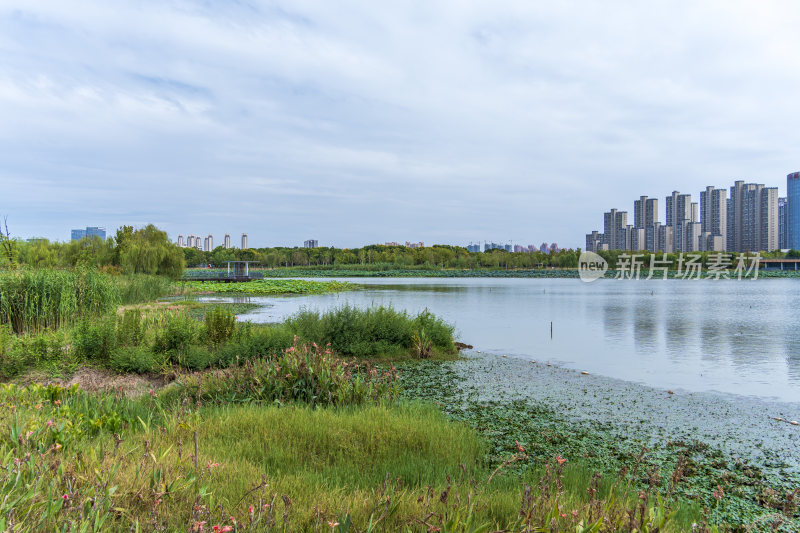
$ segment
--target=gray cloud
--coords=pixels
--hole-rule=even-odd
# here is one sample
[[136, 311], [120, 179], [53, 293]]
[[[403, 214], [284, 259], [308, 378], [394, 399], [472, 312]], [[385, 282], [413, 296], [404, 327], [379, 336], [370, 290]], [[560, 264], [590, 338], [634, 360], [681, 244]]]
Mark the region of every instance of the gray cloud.
[[8, 212], [15, 232], [66, 240], [71, 226], [157, 223], [172, 233], [249, 233], [251, 245], [298, 244], [308, 237], [340, 247], [403, 239], [460, 244], [485, 239], [581, 246], [584, 232], [602, 225], [602, 211], [612, 206], [630, 210], [639, 194], [662, 197], [675, 188], [698, 195], [704, 185], [728, 186], [734, 179], [754, 179], [784, 188], [785, 174], [798, 169], [800, 89], [800, 9], [790, 2], [558, 2], [259, 2], [6, 0], [0, 7], [0, 212]]

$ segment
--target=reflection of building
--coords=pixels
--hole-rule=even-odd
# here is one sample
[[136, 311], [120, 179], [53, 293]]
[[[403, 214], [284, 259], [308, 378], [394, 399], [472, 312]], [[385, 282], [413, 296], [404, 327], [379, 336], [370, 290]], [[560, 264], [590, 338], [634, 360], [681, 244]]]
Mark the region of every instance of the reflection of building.
[[304, 248], [317, 248], [318, 246], [318, 241], [314, 239], [310, 239], [305, 241], [304, 242]]

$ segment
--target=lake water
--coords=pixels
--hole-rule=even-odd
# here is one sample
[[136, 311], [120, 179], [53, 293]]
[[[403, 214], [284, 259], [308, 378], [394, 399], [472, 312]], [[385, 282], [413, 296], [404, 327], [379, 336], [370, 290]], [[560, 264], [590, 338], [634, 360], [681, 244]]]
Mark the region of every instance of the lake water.
[[289, 297], [252, 297], [248, 300], [265, 306], [239, 318], [258, 322], [279, 321], [302, 308], [323, 310], [348, 303], [358, 306], [389, 305], [415, 313], [427, 309], [454, 324], [460, 341], [473, 345], [476, 351], [535, 360], [662, 388], [698, 391], [715, 391], [795, 402], [800, 401], [800, 282], [793, 280], [695, 280], [599, 280], [588, 284], [575, 279], [438, 279], [358, 279], [345, 280], [366, 286], [363, 290], [335, 294]]

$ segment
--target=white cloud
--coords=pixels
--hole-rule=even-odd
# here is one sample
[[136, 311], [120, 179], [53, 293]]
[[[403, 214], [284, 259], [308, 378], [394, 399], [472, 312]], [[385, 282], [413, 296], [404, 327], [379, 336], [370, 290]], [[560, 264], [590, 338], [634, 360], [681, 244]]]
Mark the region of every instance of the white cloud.
[[349, 246], [389, 239], [451, 240], [504, 239], [581, 245], [583, 233], [600, 226], [605, 208], [629, 208], [640, 194], [662, 196], [675, 188], [696, 194], [707, 184], [723, 186], [742, 176], [782, 187], [786, 173], [797, 169], [800, 63], [799, 8], [790, 2], [491, 2], [207, 2], [7, 0], [0, 7], [0, 205], [25, 233], [65, 238], [70, 225], [161, 221], [170, 233], [248, 231], [253, 244], [292, 243], [314, 236], [323, 242]]

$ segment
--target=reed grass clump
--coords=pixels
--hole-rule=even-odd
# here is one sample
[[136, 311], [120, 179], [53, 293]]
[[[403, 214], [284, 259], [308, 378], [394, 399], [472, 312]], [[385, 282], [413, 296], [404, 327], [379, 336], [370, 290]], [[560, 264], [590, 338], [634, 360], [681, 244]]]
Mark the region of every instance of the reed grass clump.
[[55, 269], [25, 269], [12, 271], [0, 271], [0, 324], [10, 324], [15, 334], [39, 332], [45, 329], [55, 329], [73, 324], [85, 318], [97, 317], [112, 312], [118, 305], [151, 301], [174, 292], [175, 288], [171, 281], [163, 277], [147, 275], [122, 276], [99, 272], [94, 269], [61, 270]]
[[[370, 357], [411, 355], [428, 357], [433, 352], [444, 354], [452, 354], [456, 352], [453, 338], [454, 327], [426, 310], [416, 315], [385, 306], [379, 306], [363, 309], [347, 305], [324, 312], [305, 310], [298, 313], [286, 321], [286, 325], [299, 337], [322, 344], [330, 343], [335, 351], [346, 356]], [[421, 354], [415, 341], [424, 337], [428, 352]]]
[[98, 316], [113, 310], [120, 300], [120, 290], [110, 276], [88, 269], [71, 271], [48, 269], [26, 269], [17, 271], [0, 271], [0, 324], [10, 324], [15, 333], [37, 332], [47, 328], [58, 328], [72, 323], [81, 317]]

